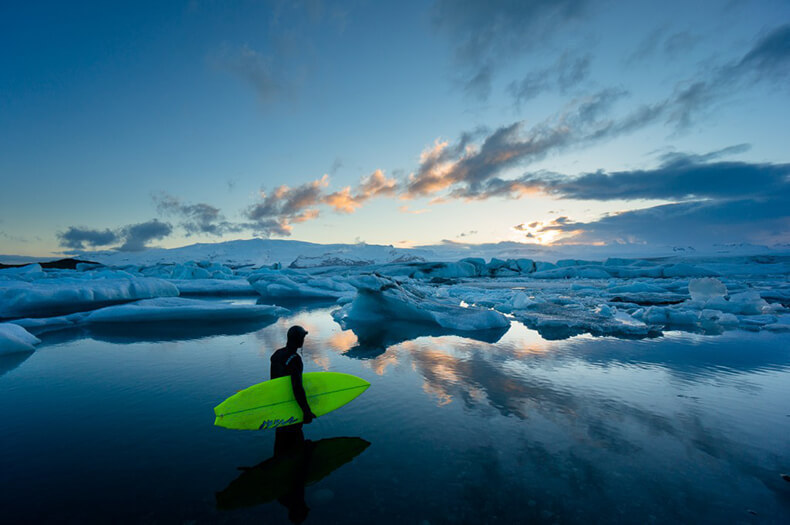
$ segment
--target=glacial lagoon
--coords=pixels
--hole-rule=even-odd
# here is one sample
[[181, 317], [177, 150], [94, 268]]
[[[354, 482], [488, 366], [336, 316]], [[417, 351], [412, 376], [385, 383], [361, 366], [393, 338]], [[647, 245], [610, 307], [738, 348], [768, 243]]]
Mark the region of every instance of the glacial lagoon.
[[[0, 500], [7, 522], [290, 523], [289, 506], [303, 496], [305, 523], [570, 523], [607, 522], [782, 523], [790, 517], [790, 484], [780, 476], [790, 469], [790, 334], [733, 330], [715, 335], [668, 331], [657, 337], [630, 339], [584, 335], [550, 341], [515, 320], [509, 328], [468, 337], [443, 334], [411, 322], [382, 325], [377, 336], [343, 329], [330, 314], [337, 307], [318, 302], [294, 302], [288, 315], [275, 320], [237, 323], [116, 325], [44, 333], [35, 352], [0, 355], [0, 408], [5, 417], [0, 429]], [[213, 407], [235, 391], [269, 378], [269, 355], [283, 344], [287, 328], [298, 323], [310, 331], [304, 350], [305, 370], [347, 372], [371, 381], [372, 387], [354, 402], [304, 427], [305, 436], [314, 446], [312, 478], [296, 497], [271, 479], [289, 480], [289, 464], [272, 464], [274, 432], [231, 431], [213, 426]], [[225, 299], [228, 303], [251, 304], [255, 298]]]

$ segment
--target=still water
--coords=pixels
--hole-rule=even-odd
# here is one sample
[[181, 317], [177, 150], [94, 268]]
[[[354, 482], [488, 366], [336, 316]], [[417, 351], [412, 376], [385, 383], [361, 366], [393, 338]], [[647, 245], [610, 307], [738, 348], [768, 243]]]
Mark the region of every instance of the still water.
[[[112, 327], [100, 333], [52, 333], [35, 353], [0, 357], [0, 521], [179, 523], [303, 522], [308, 523], [477, 523], [698, 522], [790, 523], [790, 484], [779, 476], [790, 470], [790, 335], [732, 332], [717, 336], [671, 333], [661, 338], [637, 341], [585, 336], [550, 342], [515, 322], [506, 333], [480, 334], [477, 340], [400, 325], [344, 331], [331, 319], [329, 307], [310, 306], [267, 326]], [[310, 332], [304, 351], [305, 371], [346, 371], [373, 383], [359, 399], [303, 428], [313, 453], [290, 462], [273, 461], [274, 432], [232, 431], [213, 426], [213, 407], [235, 391], [268, 378], [270, 353], [284, 344], [286, 328], [299, 323]], [[293, 494], [294, 472], [309, 462], [306, 488]]]

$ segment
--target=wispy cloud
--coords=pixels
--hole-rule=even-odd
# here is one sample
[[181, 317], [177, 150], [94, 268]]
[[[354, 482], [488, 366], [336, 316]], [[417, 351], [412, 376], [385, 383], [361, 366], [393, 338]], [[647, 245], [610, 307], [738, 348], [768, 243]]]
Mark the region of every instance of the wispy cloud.
[[352, 213], [366, 202], [375, 197], [395, 195], [398, 185], [397, 181], [393, 178], [387, 178], [383, 171], [379, 169], [375, 171], [368, 176], [363, 178], [353, 191], [350, 187], [346, 187], [339, 191], [331, 193], [325, 197], [324, 201], [339, 212], [348, 213]]
[[545, 0], [492, 2], [485, 0], [471, 0], [460, 2], [449, 0], [438, 0], [433, 7], [433, 21], [439, 32], [446, 35], [453, 44], [462, 82], [467, 93], [482, 100], [488, 98], [494, 73], [502, 63], [526, 52], [541, 48], [570, 24], [581, 19], [592, 2], [588, 0]]
[[328, 185], [329, 176], [325, 174], [322, 178], [292, 188], [285, 185], [280, 186], [270, 193], [261, 192], [261, 201], [248, 207], [243, 213], [245, 217], [251, 221], [244, 225], [263, 236], [275, 235], [290, 236], [292, 229], [292, 224], [314, 219], [319, 216], [319, 210], [315, 207], [325, 200], [324, 190]]
[[452, 197], [461, 198], [477, 198], [488, 185], [488, 181], [504, 170], [538, 161], [550, 153], [575, 145], [590, 143], [624, 132], [634, 124], [630, 120], [616, 121], [606, 118], [613, 104], [626, 94], [622, 90], [608, 89], [587, 97], [574, 100], [560, 113], [524, 131], [522, 121], [499, 128], [488, 135], [479, 146], [472, 143], [471, 134], [464, 134], [455, 145], [445, 142], [438, 142], [422, 153], [420, 166], [416, 172], [409, 177], [403, 196], [411, 198], [433, 195], [448, 188]]
[[244, 226], [227, 221], [218, 208], [205, 203], [189, 204], [183, 203], [177, 198], [166, 193], [160, 193], [152, 195], [158, 211], [162, 215], [179, 217], [183, 220], [180, 224], [187, 236], [195, 234], [206, 234], [216, 236], [220, 236], [226, 233], [237, 232], [242, 230]]
[[281, 96], [291, 93], [291, 84], [282, 68], [278, 67], [274, 55], [263, 53], [246, 44], [236, 47], [226, 45], [210, 58], [217, 67], [235, 75], [254, 89], [262, 103], [269, 103]]
[[694, 32], [686, 30], [671, 32], [669, 26], [662, 25], [649, 33], [639, 42], [625, 60], [626, 65], [630, 66], [658, 55], [663, 56], [669, 59], [674, 59], [682, 53], [688, 53], [702, 41], [702, 37]]
[[413, 214], [417, 215], [426, 213], [430, 212], [430, 209], [426, 208], [414, 210], [410, 209], [407, 205], [403, 205], [399, 207], [399, 211], [403, 213]]
[[546, 91], [551, 91], [565, 94], [580, 84], [588, 78], [592, 59], [590, 54], [574, 56], [567, 52], [562, 54], [556, 64], [547, 68], [531, 71], [519, 81], [514, 81], [508, 86], [508, 90], [517, 104], [524, 103]]
[[583, 147], [630, 133], [656, 123], [662, 123], [681, 129], [689, 127], [698, 113], [744, 85], [790, 77], [790, 25], [784, 25], [773, 30], [758, 40], [753, 47], [742, 56], [692, 81], [679, 84], [669, 96], [650, 104], [644, 104], [618, 113], [614, 108], [630, 94], [622, 88], [607, 88], [588, 96], [574, 99], [558, 113], [526, 130], [523, 122], [516, 122], [499, 128], [485, 136], [478, 145], [471, 134], [464, 134], [453, 145], [446, 141], [438, 141], [422, 153], [419, 168], [408, 178], [403, 195], [408, 198], [432, 196], [448, 191], [442, 198], [484, 199], [496, 196], [517, 197], [530, 191], [531, 185], [522, 180], [505, 180], [499, 177], [502, 172], [539, 161], [550, 154], [574, 147]]

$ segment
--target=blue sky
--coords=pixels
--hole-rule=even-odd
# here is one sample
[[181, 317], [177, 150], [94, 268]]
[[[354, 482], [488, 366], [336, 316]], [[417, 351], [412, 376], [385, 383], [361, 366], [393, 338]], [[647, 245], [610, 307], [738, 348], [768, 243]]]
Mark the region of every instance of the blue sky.
[[788, 124], [790, 114], [790, 1], [617, 2], [610, 0], [527, 0], [507, 2], [215, 2], [53, 3], [4, 4], [0, 14], [0, 253], [39, 255], [91, 249], [136, 249], [268, 236], [327, 243], [364, 241], [402, 246], [454, 242], [629, 243], [683, 245], [715, 242], [790, 243]]

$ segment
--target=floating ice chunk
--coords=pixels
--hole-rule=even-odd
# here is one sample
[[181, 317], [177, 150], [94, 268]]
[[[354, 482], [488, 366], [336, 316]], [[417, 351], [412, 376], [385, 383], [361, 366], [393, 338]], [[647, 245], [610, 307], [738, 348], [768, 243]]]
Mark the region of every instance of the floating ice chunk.
[[180, 280], [170, 279], [169, 281], [177, 287], [181, 295], [199, 295], [226, 296], [257, 295], [257, 292], [246, 279], [240, 279], [196, 279]]
[[514, 309], [524, 309], [530, 306], [535, 303], [535, 300], [530, 298], [526, 293], [522, 292], [518, 292], [512, 296], [509, 302], [511, 307]]
[[[198, 262], [190, 261], [182, 264], [158, 264], [153, 266], [138, 268], [136, 269], [139, 274], [147, 276], [181, 280], [200, 279], [231, 279], [235, 278], [233, 270], [221, 264], [204, 261]], [[136, 267], [128, 267], [129, 271], [134, 271]]]
[[415, 283], [401, 283], [391, 278], [375, 275], [363, 275], [351, 281], [358, 293], [352, 302], [333, 312], [333, 316], [338, 323], [349, 322], [367, 323], [387, 321], [391, 319], [435, 324], [445, 328], [461, 331], [487, 330], [509, 326], [510, 322], [504, 315], [496, 311], [478, 307], [461, 307], [456, 300], [436, 296], [432, 288], [420, 286]]
[[606, 266], [606, 270], [614, 277], [625, 279], [642, 278], [652, 278], [656, 279], [665, 277], [663, 271], [663, 267], [659, 266], [651, 266], [643, 267], [635, 264], [632, 266], [624, 267]]
[[777, 289], [765, 290], [760, 292], [761, 297], [767, 301], [770, 302], [778, 303], [786, 307], [790, 307], [790, 289], [784, 288], [786, 289]]
[[92, 309], [110, 304], [145, 298], [178, 296], [179, 292], [175, 285], [160, 279], [135, 277], [125, 272], [103, 270], [98, 272], [71, 272], [76, 277], [61, 277], [37, 279], [33, 282], [19, 281], [0, 281], [0, 318], [33, 317], [42, 317]]
[[748, 291], [730, 295], [729, 301], [723, 297], [719, 297], [709, 300], [705, 303], [706, 307], [740, 315], [759, 315], [765, 313], [769, 306], [767, 302], [761, 297], [759, 292], [753, 291]]
[[644, 282], [636, 282], [628, 284], [616, 286], [609, 288], [607, 291], [611, 293], [639, 293], [643, 292], [654, 293], [666, 293], [667, 289], [661, 286]]
[[413, 278], [418, 279], [451, 279], [475, 277], [479, 275], [477, 268], [474, 264], [462, 261], [455, 263], [423, 263], [418, 266], [419, 270], [413, 273]]
[[596, 265], [602, 265], [602, 263], [598, 261], [593, 261], [570, 259], [565, 259], [563, 260], [558, 260], [556, 264], [557, 268], [558, 267], [587, 266]]
[[38, 279], [45, 278], [46, 274], [38, 263], [34, 264], [31, 264], [20, 267], [13, 267], [0, 269], [0, 282], [7, 279], [12, 280], [32, 281]]
[[562, 339], [584, 333], [600, 336], [646, 337], [650, 332], [650, 327], [640, 320], [636, 319], [627, 313], [605, 305], [593, 311], [579, 304], [561, 305], [549, 302], [534, 305], [528, 310], [514, 312], [514, 316], [529, 328], [537, 330], [546, 339]]
[[604, 318], [613, 318], [616, 312], [618, 311], [614, 308], [604, 304], [598, 307], [595, 311], [597, 314]]
[[13, 323], [0, 323], [0, 355], [31, 351], [35, 349], [35, 346], [41, 342], [38, 338], [29, 333], [25, 328]]
[[536, 272], [540, 272], [557, 268], [557, 265], [547, 262], [541, 262], [539, 261], [535, 263], [535, 270]]
[[778, 317], [775, 322], [764, 325], [763, 329], [775, 332], [779, 332], [783, 333], [790, 332], [790, 315], [783, 315]]
[[318, 279], [307, 273], [300, 273], [294, 270], [274, 270], [267, 269], [254, 272], [248, 276], [248, 280], [252, 287], [261, 295], [265, 297], [293, 297], [316, 298], [331, 298], [336, 299], [354, 295], [356, 289], [345, 281], [342, 276], [336, 275]]
[[71, 328], [75, 327], [81, 323], [89, 312], [81, 312], [62, 316], [38, 318], [30, 318], [16, 319], [12, 322], [37, 335], [48, 332]]
[[265, 305], [230, 304], [218, 302], [176, 297], [143, 300], [128, 304], [107, 307], [92, 312], [85, 317], [84, 321], [88, 323], [129, 323], [152, 322], [177, 322], [192, 321], [213, 322], [236, 321], [258, 319], [265, 317], [277, 317], [287, 314], [288, 310], [277, 306]]
[[536, 269], [536, 264], [533, 260], [529, 259], [516, 259], [516, 263], [521, 273], [533, 273]]
[[486, 265], [484, 258], [464, 258], [459, 261], [459, 263], [465, 263], [473, 265], [475, 267], [477, 275], [481, 275], [483, 272]]
[[686, 327], [694, 327], [699, 325], [699, 311], [676, 308], [663, 307], [659, 306], [652, 306], [645, 309], [641, 309], [634, 312], [633, 317], [651, 325], [679, 326]]
[[700, 279], [693, 279], [689, 281], [688, 287], [690, 296], [693, 301], [707, 301], [713, 299], [726, 297], [727, 293], [727, 287], [719, 279], [713, 278], [702, 278]]
[[675, 277], [716, 277], [720, 275], [716, 272], [705, 268], [683, 263], [676, 264], [665, 266], [662, 271], [663, 276], [668, 278]]
[[733, 327], [738, 326], [740, 322], [737, 316], [730, 313], [725, 313], [718, 310], [704, 309], [700, 314], [699, 318], [701, 326], [704, 328], [710, 328], [715, 326], [726, 327]]
[[538, 279], [563, 279], [574, 278], [597, 279], [608, 279], [612, 276], [600, 266], [596, 267], [567, 266], [548, 270], [538, 271], [532, 274], [532, 277]]

